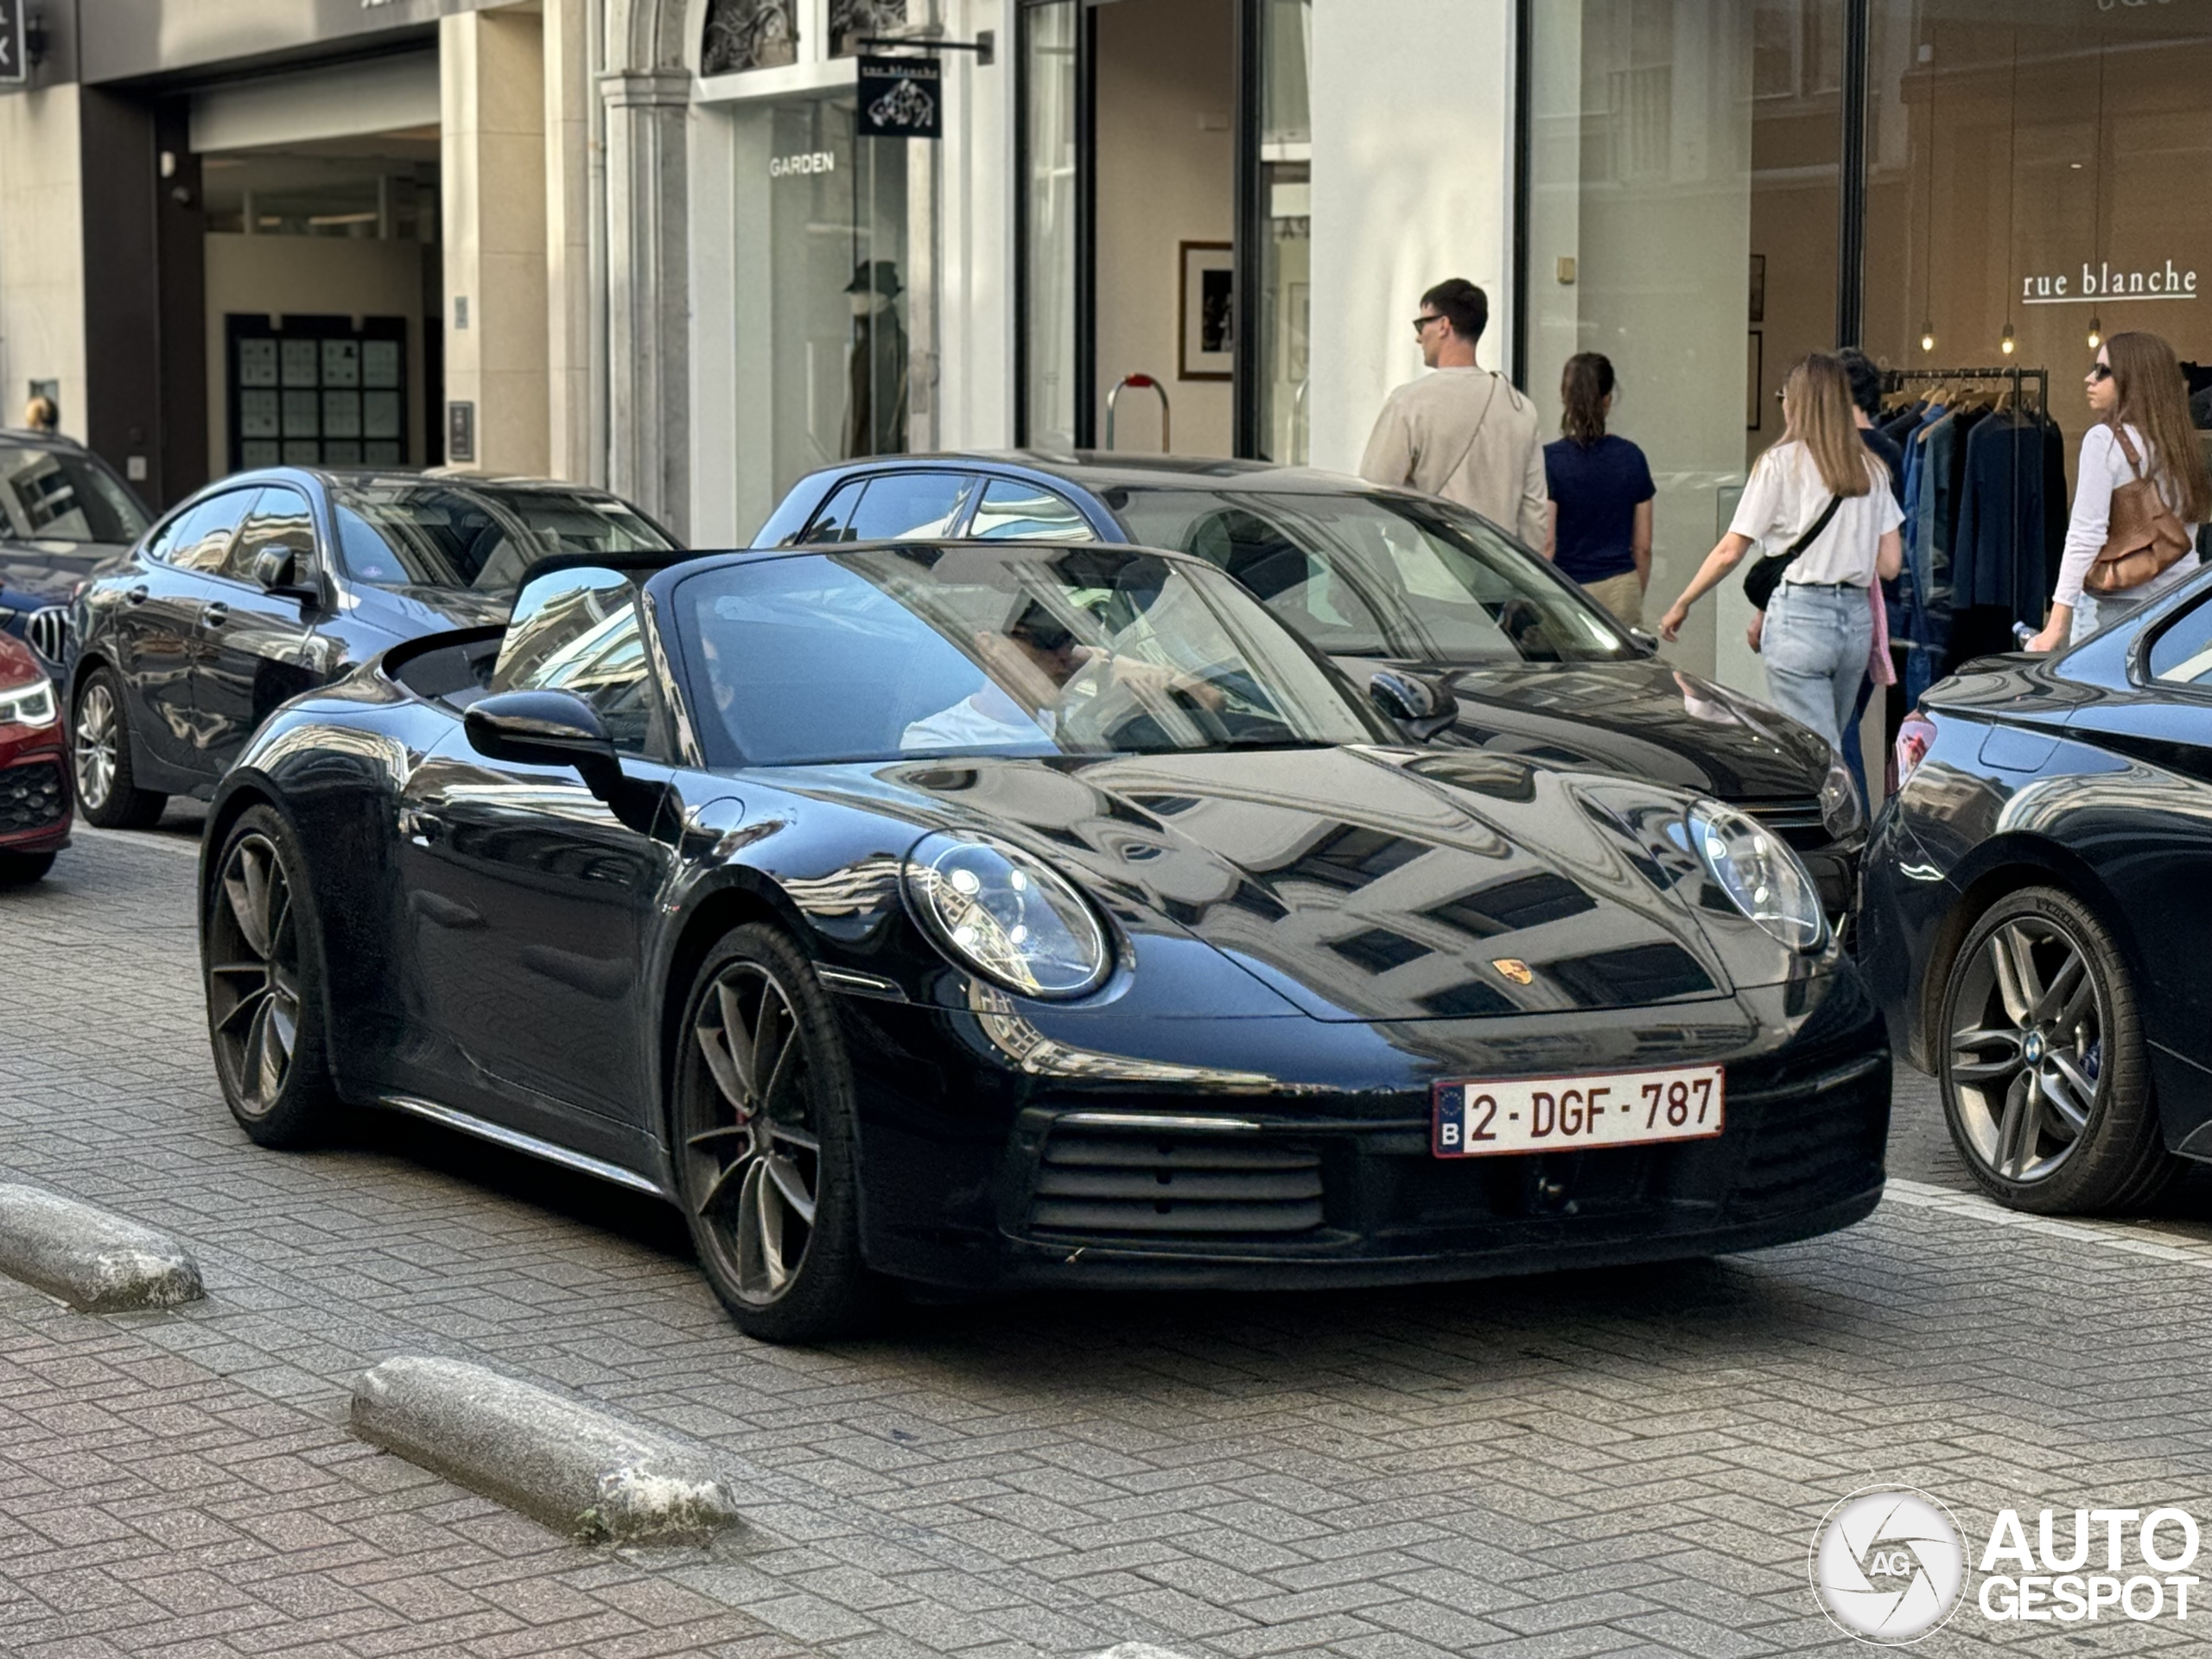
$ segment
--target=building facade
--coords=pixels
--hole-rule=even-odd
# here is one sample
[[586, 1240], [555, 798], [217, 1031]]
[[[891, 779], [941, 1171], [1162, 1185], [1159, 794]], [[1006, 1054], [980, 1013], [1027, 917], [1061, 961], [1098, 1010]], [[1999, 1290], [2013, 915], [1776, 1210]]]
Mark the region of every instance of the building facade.
[[[2077, 384], [2096, 332], [2157, 327], [2192, 365], [2212, 362], [2211, 219], [2197, 209], [2212, 135], [2212, 17], [2181, 0], [79, 0], [53, 22], [29, 89], [0, 94], [0, 389], [58, 380], [65, 420], [167, 499], [208, 473], [275, 453], [554, 473], [609, 484], [703, 545], [742, 543], [805, 470], [858, 454], [1025, 444], [1241, 454], [1350, 468], [1388, 390], [1420, 370], [1408, 320], [1430, 283], [1464, 275], [1493, 301], [1483, 359], [1513, 373], [1553, 418], [1560, 366], [1576, 350], [1607, 352], [1622, 378], [1615, 428], [1644, 445], [1659, 483], [1655, 591], [1671, 596], [1724, 527], [1750, 461], [1779, 435], [1776, 388], [1805, 351], [1855, 342], [1924, 388], [2007, 369], [2078, 437]], [[1732, 591], [1694, 618], [1680, 660], [1756, 691], [1762, 682]], [[859, 72], [867, 55], [938, 62], [880, 112]], [[884, 137], [925, 97], [938, 137]]]

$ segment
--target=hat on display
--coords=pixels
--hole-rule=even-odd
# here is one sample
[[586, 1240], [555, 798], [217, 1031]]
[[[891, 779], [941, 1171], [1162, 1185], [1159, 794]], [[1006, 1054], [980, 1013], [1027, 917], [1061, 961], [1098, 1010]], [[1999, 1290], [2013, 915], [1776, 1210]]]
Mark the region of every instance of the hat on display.
[[871, 292], [888, 297], [896, 296], [904, 290], [895, 262], [887, 259], [861, 260], [856, 266], [853, 278], [843, 291], [849, 294]]

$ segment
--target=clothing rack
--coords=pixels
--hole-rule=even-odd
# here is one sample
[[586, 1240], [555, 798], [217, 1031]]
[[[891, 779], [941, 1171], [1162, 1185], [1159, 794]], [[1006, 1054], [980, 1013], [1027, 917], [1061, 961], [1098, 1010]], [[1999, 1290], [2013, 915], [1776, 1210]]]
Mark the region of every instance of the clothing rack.
[[1969, 381], [2010, 380], [2017, 407], [2026, 381], [2032, 379], [2036, 388], [2035, 412], [2039, 416], [2048, 408], [2049, 371], [2045, 368], [2014, 365], [1980, 368], [1886, 369], [1882, 372], [1885, 393], [1893, 393], [1904, 390], [1909, 384], [1962, 380]]

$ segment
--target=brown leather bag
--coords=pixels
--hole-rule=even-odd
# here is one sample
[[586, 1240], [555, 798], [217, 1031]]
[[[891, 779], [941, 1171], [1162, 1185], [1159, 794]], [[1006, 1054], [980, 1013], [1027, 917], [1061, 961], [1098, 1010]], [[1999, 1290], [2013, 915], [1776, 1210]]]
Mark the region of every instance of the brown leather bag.
[[2083, 581], [2090, 593], [2104, 594], [2131, 591], [2160, 575], [2193, 551], [2193, 541], [2152, 479], [2143, 476], [2141, 459], [2124, 428], [2114, 427], [2115, 435], [2136, 476], [2113, 489], [2107, 539]]

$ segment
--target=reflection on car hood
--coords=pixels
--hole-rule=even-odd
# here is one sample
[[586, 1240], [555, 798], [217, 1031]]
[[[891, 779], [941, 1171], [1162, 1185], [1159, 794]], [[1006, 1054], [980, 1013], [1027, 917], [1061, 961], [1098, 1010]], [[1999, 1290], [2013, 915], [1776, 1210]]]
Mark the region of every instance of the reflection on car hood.
[[925, 822], [1014, 836], [1087, 883], [1106, 907], [1146, 926], [1165, 922], [1207, 941], [1306, 1012], [1324, 1020], [1387, 1020], [1656, 1005], [1725, 995], [1728, 976], [1688, 910], [1636, 868], [1633, 845], [1608, 814], [1586, 804], [1572, 775], [1505, 757], [1357, 747], [1052, 760], [978, 760], [913, 763], [876, 770], [872, 776]]
[[1338, 661], [1363, 688], [1370, 673], [1386, 665], [1434, 675], [1450, 685], [1461, 702], [1459, 719], [1437, 742], [1522, 754], [1556, 765], [1612, 772], [1732, 800], [1814, 796], [1821, 789], [1830, 760], [1827, 746], [1817, 735], [1772, 709], [1655, 659], [1586, 664], [1503, 664], [1458, 668], [1348, 659]]
[[405, 640], [448, 630], [505, 623], [509, 618], [513, 595], [429, 585], [380, 587], [362, 583], [350, 588], [357, 616]]
[[19, 607], [29, 604], [66, 603], [73, 596], [79, 585], [119, 568], [127, 561], [129, 548], [116, 544], [54, 539], [24, 540], [0, 539], [0, 603]]

